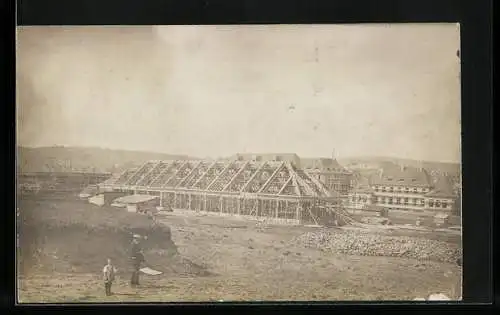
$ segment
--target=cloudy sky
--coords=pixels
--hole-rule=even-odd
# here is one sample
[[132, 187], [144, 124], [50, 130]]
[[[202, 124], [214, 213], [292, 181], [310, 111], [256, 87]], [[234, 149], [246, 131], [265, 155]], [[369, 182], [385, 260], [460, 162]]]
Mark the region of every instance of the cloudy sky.
[[459, 59], [456, 54], [459, 47], [459, 29], [457, 24], [372, 25], [325, 25], [115, 27], [23, 27], [18, 30], [17, 66], [18, 104], [18, 143], [27, 146], [95, 146], [215, 157], [242, 152], [293, 152], [303, 156], [331, 156], [333, 148], [339, 157], [366, 155], [376, 155], [442, 161], [460, 161], [460, 102]]

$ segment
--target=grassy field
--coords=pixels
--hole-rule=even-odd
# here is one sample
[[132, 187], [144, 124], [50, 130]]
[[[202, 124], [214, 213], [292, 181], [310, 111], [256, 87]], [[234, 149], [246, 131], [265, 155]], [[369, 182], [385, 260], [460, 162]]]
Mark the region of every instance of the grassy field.
[[[282, 226], [261, 226], [252, 221], [225, 217], [202, 216], [184, 212], [174, 212], [162, 218], [161, 223], [169, 227], [174, 245], [162, 246], [149, 246], [146, 251], [146, 258], [153, 263], [155, 268], [165, 272], [160, 276], [142, 276], [140, 288], [131, 289], [128, 285], [129, 271], [124, 259], [117, 257], [119, 272], [118, 278], [113, 288], [114, 296], [105, 297], [100, 271], [108, 253], [103, 252], [107, 238], [100, 238], [100, 245], [88, 241], [80, 245], [81, 255], [77, 250], [68, 248], [70, 238], [62, 234], [47, 236], [32, 232], [32, 238], [45, 238], [45, 242], [37, 243], [45, 259], [31, 265], [19, 277], [19, 302], [124, 302], [211, 301], [304, 300], [406, 300], [440, 291], [453, 298], [460, 296], [461, 270], [457, 265], [390, 257], [358, 257], [306, 248], [294, 242], [294, 238], [315, 228]], [[90, 222], [87, 218], [104, 209], [94, 209], [88, 204], [71, 205], [71, 210], [79, 213], [80, 217], [66, 213], [66, 218], [74, 218], [67, 222], [66, 234], [72, 223]], [[38, 213], [56, 213], [63, 210], [68, 211], [69, 202], [56, 204], [48, 202], [23, 205], [27, 208], [36, 206]], [[78, 233], [73, 233], [71, 239], [78, 238]], [[74, 266], [75, 258], [81, 266]], [[58, 255], [53, 254], [56, 248], [60, 251]]]

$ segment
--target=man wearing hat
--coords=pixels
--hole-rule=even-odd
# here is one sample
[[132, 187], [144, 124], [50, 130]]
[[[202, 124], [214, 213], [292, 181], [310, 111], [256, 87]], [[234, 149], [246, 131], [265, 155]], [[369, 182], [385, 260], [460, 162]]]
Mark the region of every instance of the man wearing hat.
[[141, 263], [145, 261], [144, 257], [140, 243], [141, 236], [134, 233], [132, 243], [131, 257], [132, 269], [131, 286], [134, 287], [138, 285], [139, 285], [139, 276]]

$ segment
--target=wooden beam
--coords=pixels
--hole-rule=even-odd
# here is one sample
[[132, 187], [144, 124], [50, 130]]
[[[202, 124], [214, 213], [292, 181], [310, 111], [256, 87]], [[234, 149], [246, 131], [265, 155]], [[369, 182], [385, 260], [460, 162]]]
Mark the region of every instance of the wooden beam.
[[324, 194], [328, 197], [331, 195], [330, 193], [320, 181], [313, 176], [311, 176], [306, 172], [303, 173], [313, 182], [313, 183], [317, 185]]
[[149, 162], [146, 162], [144, 163], [130, 176], [123, 182], [123, 185], [128, 185], [128, 182], [142, 170]]
[[160, 164], [161, 166], [161, 161], [159, 162], [157, 162], [149, 171], [142, 175], [140, 179], [137, 182], [135, 186], [138, 187], [145, 187], [139, 184], [144, 181], [144, 179], [156, 169]]
[[292, 178], [294, 189], [294, 190], [297, 195], [297, 196], [301, 196], [302, 197], [301, 191], [300, 191], [298, 182], [296, 177], [295, 174]]
[[238, 171], [224, 187], [222, 190], [222, 191], [226, 191], [234, 181], [246, 168], [249, 163], [249, 161], [246, 161], [243, 165]]
[[224, 175], [227, 170], [228, 169], [232, 166], [233, 162], [234, 161], [230, 161], [225, 167], [210, 183], [206, 188], [206, 190], [210, 190], [211, 186], [223, 175]]
[[301, 175], [296, 174], [296, 176], [295, 176], [298, 183], [305, 187], [306, 191], [313, 197], [317, 195], [316, 193], [304, 179], [299, 176]]
[[203, 163], [203, 161], [199, 161], [192, 170], [174, 187], [183, 187], [182, 184], [184, 184], [189, 177], [197, 170], [199, 169], [199, 168]]
[[260, 205], [261, 200], [257, 199], [256, 199], [253, 207], [251, 211], [250, 210], [250, 215], [253, 216], [257, 216], [257, 209]]
[[217, 165], [218, 161], [214, 161], [207, 169], [197, 181], [195, 181], [195, 182], [192, 186], [194, 189], [198, 183], [203, 179], [205, 178], [209, 171], [215, 167]]
[[297, 194], [295, 195], [302, 197], [300, 190], [298, 187], [299, 183], [298, 185], [297, 179], [298, 175], [296, 173], [293, 169], [292, 165], [287, 161], [285, 164], [288, 170], [292, 180], [295, 193]]
[[240, 192], [244, 192], [247, 187], [253, 180], [256, 176], [262, 169], [267, 163], [268, 162], [263, 162], [257, 169], [255, 172], [250, 178], [243, 186], [240, 190]]
[[297, 219], [300, 223], [301, 219], [302, 207], [301, 208], [300, 202], [297, 202], [296, 211], [296, 221]]
[[173, 161], [168, 163], [164, 162], [163, 163], [167, 164], [167, 167], [158, 174], [152, 181], [150, 185], [150, 187], [155, 187], [155, 185], [154, 185], [157, 180], [167, 172], [171, 170], [171, 169], [175, 167], [174, 162], [176, 161]]
[[285, 181], [284, 185], [281, 187], [278, 193], [278, 195], [281, 195], [286, 188], [292, 180], [292, 175], [290, 175], [287, 181]]
[[271, 175], [261, 188], [259, 189], [258, 193], [262, 192], [265, 188], [266, 189], [269, 184], [279, 171], [281, 171], [284, 167], [284, 162], [281, 162], [279, 166], [276, 169]]
[[315, 224], [318, 225], [318, 222], [316, 216], [312, 213], [311, 209], [312, 207], [312, 202], [309, 204], [311, 205], [309, 208], [308, 206], [308, 211], [311, 217], [314, 221]]
[[181, 170], [190, 162], [188, 161], [183, 161], [183, 162], [171, 176], [166, 180], [164, 185], [160, 186], [163, 188], [164, 187], [169, 187], [168, 184], [172, 178], [174, 178], [177, 174]]

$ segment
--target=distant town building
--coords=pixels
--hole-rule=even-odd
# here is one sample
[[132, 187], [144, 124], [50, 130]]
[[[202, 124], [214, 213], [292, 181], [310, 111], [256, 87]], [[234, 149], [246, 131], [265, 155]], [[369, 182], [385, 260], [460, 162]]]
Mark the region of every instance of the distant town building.
[[374, 205], [374, 190], [370, 186], [369, 180], [365, 177], [358, 178], [358, 180], [353, 190], [349, 192], [349, 208], [356, 209], [360, 210], [366, 208], [371, 205]]
[[353, 173], [340, 165], [336, 159], [330, 158], [321, 158], [317, 159], [302, 159], [302, 165], [307, 173], [322, 182], [329, 190], [334, 191], [346, 196], [349, 192], [352, 186]]
[[235, 160], [242, 161], [265, 162], [281, 162], [285, 161], [290, 162], [297, 167], [301, 168], [301, 158], [297, 154], [293, 153], [238, 153], [230, 159]]
[[451, 214], [456, 214], [456, 203], [457, 197], [450, 179], [444, 175], [431, 176], [428, 172], [421, 168], [399, 166], [401, 167], [390, 167], [382, 169], [376, 174], [367, 179], [360, 181], [349, 195], [349, 207], [355, 209], [359, 209], [367, 205], [378, 205], [390, 210], [422, 212], [439, 212]]

